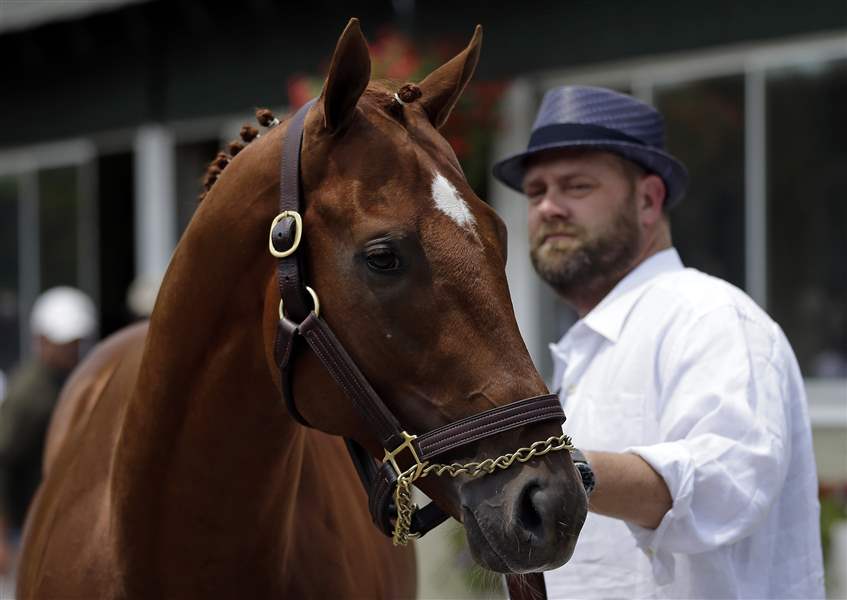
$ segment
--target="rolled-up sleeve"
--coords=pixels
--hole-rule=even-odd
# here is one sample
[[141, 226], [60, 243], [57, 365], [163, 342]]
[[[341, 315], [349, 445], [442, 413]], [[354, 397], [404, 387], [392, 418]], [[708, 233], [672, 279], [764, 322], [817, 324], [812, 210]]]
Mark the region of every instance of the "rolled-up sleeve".
[[786, 406], [781, 337], [767, 324], [755, 323], [733, 307], [724, 307], [704, 315], [676, 336], [658, 369], [663, 382], [657, 408], [661, 443], [628, 448], [627, 452], [639, 455], [664, 478], [672, 499], [672, 506], [654, 531], [627, 522], [638, 543], [654, 560], [654, 574], [662, 581], [673, 576], [673, 553], [694, 554], [735, 542], [749, 535], [765, 518], [784, 481], [790, 453]]

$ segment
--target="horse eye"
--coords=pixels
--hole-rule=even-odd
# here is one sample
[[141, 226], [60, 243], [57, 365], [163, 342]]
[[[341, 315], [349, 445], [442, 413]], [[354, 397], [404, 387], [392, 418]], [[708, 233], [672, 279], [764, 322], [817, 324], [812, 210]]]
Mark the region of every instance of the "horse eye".
[[387, 272], [394, 271], [400, 268], [401, 264], [400, 260], [396, 253], [389, 248], [383, 247], [368, 250], [366, 257], [366, 263], [371, 270], [378, 272]]

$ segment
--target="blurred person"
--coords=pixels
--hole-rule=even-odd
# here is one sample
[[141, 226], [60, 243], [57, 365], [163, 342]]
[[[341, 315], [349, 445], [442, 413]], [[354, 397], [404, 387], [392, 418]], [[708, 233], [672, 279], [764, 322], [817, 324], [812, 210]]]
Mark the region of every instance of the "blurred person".
[[688, 181], [685, 166], [664, 150], [664, 120], [654, 108], [626, 95], [600, 88], [569, 86], [550, 90], [543, 99], [526, 151], [495, 164], [494, 177], [528, 197], [529, 252], [536, 271], [580, 317], [551, 350], [555, 366], [554, 382], [568, 417], [565, 429], [585, 452], [573, 454], [590, 494], [590, 512], [570, 563], [544, 574], [550, 598], [818, 598], [824, 596], [816, 472], [803, 382], [793, 351], [779, 326], [744, 293], [726, 282], [684, 266], [672, 244], [669, 210], [682, 199]]
[[7, 573], [13, 564], [16, 545], [22, 529], [27, 509], [41, 480], [43, 450], [47, 428], [60, 391], [69, 374], [81, 359], [81, 344], [96, 332], [97, 324], [96, 312], [92, 301], [81, 291], [68, 287], [55, 287], [43, 293], [35, 302], [31, 312], [30, 327], [33, 338], [34, 356], [23, 363], [10, 375], [6, 397], [0, 408], [0, 573]]

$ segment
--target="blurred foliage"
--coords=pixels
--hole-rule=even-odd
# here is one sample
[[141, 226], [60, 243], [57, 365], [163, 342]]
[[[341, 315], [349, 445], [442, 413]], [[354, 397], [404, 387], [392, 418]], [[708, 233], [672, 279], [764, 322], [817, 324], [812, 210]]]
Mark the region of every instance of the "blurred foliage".
[[[441, 132], [451, 145], [461, 164], [468, 182], [480, 198], [486, 198], [488, 175], [494, 134], [499, 126], [498, 115], [498, 104], [506, 86], [505, 82], [471, 80]], [[393, 28], [387, 27], [380, 31], [373, 42], [369, 44], [372, 63], [371, 77], [375, 80], [389, 80], [399, 82], [397, 87], [406, 82], [418, 83], [434, 70], [460, 52], [464, 46], [447, 41], [416, 44], [409, 37]], [[288, 95], [292, 109], [298, 108], [310, 99], [320, 94], [329, 64], [328, 58], [320, 68], [321, 76], [309, 75], [297, 75], [288, 81]]]
[[831, 548], [831, 533], [834, 525], [839, 522], [847, 520], [847, 484], [839, 486], [833, 486], [821, 485], [820, 494], [819, 494], [821, 509], [820, 515], [821, 521], [821, 534], [824, 557], [824, 564], [827, 564]]

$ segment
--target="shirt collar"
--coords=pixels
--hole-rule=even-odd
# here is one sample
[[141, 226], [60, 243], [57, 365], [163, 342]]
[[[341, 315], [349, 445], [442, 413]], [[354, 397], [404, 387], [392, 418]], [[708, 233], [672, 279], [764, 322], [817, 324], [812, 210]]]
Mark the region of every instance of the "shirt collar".
[[675, 248], [671, 247], [653, 255], [642, 262], [621, 280], [603, 300], [582, 319], [584, 325], [603, 336], [613, 343], [617, 342], [624, 324], [633, 307], [647, 288], [646, 283], [661, 274], [684, 269], [684, 266]]

